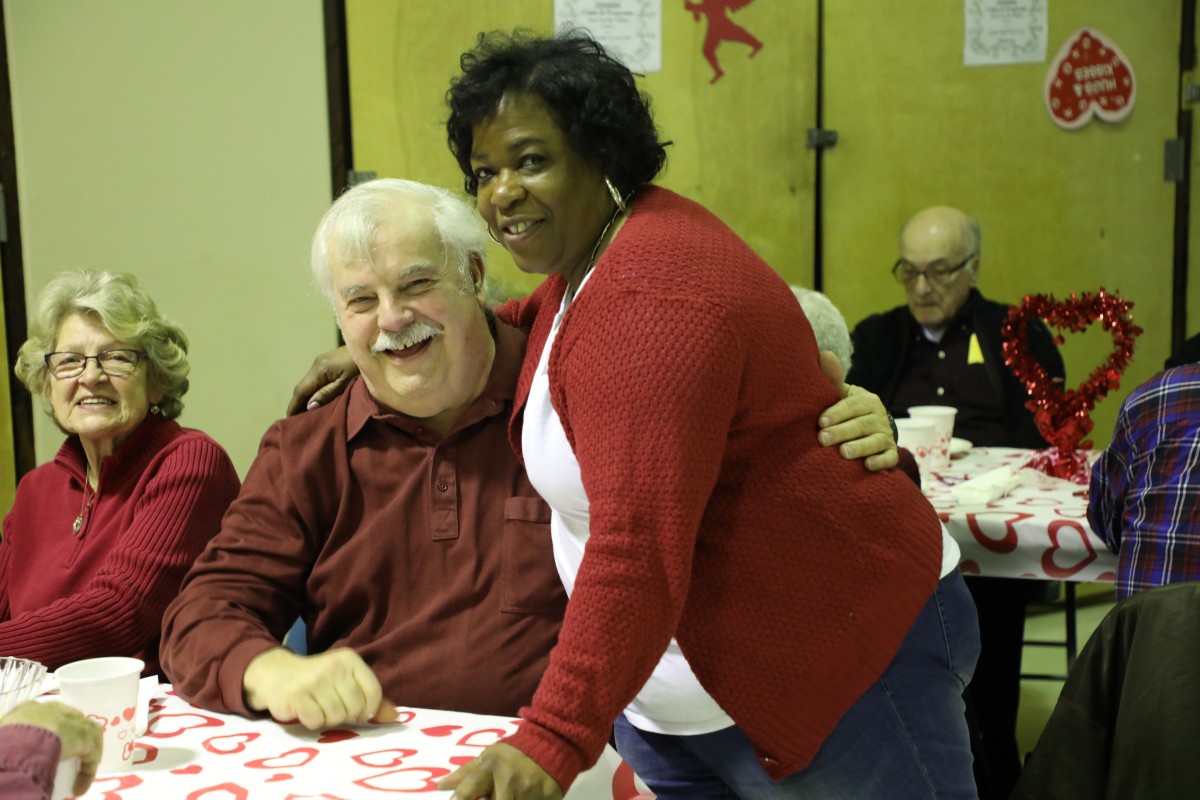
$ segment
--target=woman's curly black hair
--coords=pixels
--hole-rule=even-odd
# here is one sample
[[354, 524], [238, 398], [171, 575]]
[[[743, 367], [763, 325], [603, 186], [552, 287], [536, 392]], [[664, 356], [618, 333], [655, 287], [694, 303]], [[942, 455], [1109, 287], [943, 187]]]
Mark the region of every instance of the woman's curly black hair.
[[494, 112], [507, 92], [526, 92], [544, 101], [575, 153], [598, 166], [624, 196], [653, 180], [665, 164], [667, 142], [660, 142], [650, 110], [650, 98], [638, 91], [633, 74], [586, 32], [568, 29], [552, 37], [542, 37], [520, 29], [511, 34], [502, 32], [480, 33], [474, 49], [460, 56], [461, 75], [452, 81], [446, 97], [451, 112], [446, 124], [448, 144], [465, 177], [464, 187], [471, 196], [477, 195], [478, 183], [470, 164], [473, 127]]

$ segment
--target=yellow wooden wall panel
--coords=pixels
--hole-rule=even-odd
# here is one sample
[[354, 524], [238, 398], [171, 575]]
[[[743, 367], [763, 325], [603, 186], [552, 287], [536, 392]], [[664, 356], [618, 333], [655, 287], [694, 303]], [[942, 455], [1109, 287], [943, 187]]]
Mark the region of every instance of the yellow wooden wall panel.
[[[759, 0], [732, 18], [763, 41], [765, 47], [751, 60], [746, 46], [727, 41], [717, 51], [726, 75], [711, 85], [712, 70], [701, 54], [706, 28], [678, 3], [663, 7], [663, 70], [644, 78], [662, 134], [673, 141], [661, 183], [701, 202], [723, 218], [790, 282], [812, 283], [812, 154], [804, 148], [804, 132], [815, 116], [815, 0], [782, 3]], [[458, 69], [458, 58], [480, 31], [523, 27], [547, 33], [554, 25], [552, 0], [522, 0], [501, 4], [483, 0], [459, 0], [450, 15], [445, 7], [408, 0], [349, 0], [347, 5], [354, 168], [459, 188], [463, 181], [444, 141], [445, 91]], [[520, 273], [500, 247], [492, 247], [492, 277], [516, 291], [531, 290], [541, 278]]]
[[[1120, 401], [1129, 389], [1160, 369], [1170, 345], [1173, 185], [1162, 180], [1163, 141], [1174, 136], [1179, 16], [1179, 0], [1143, 4], [1114, 0], [1056, 0], [1050, 4], [1047, 63], [966, 68], [962, 62], [963, 6], [934, 0], [877, 0], [868, 16], [856, 4], [826, 3], [826, 126], [839, 130], [839, 145], [828, 154], [825, 195], [826, 289], [852, 323], [866, 315], [904, 302], [903, 290], [889, 276], [898, 228], [913, 211], [939, 202], [957, 206], [979, 217], [983, 231], [980, 289], [991, 298], [1015, 303], [1026, 293], [1066, 295], [1105, 287], [1136, 303], [1135, 317], [1146, 330], [1121, 389], [1100, 405], [1095, 413], [1097, 446], [1106, 445]], [[1108, 35], [1132, 62], [1139, 85], [1133, 115], [1116, 125], [1095, 120], [1081, 130], [1067, 133], [1053, 124], [1044, 107], [1041, 91], [1050, 60], [1067, 37], [1086, 25]], [[1077, 385], [1109, 351], [1108, 337], [1095, 329], [1064, 346], [1069, 385]]]
[[789, 282], [812, 286], [813, 258], [814, 155], [805, 146], [805, 135], [816, 119], [816, 0], [756, 1], [730, 18], [764, 43], [762, 48], [752, 59], [747, 45], [725, 41], [716, 51], [725, 76], [710, 84], [713, 72], [701, 54], [707, 28], [704, 20], [697, 21], [678, 4], [664, 4], [664, 71], [646, 76], [645, 86], [654, 99], [655, 116], [665, 137], [672, 140], [667, 169], [660, 183], [702, 203], [726, 222]]

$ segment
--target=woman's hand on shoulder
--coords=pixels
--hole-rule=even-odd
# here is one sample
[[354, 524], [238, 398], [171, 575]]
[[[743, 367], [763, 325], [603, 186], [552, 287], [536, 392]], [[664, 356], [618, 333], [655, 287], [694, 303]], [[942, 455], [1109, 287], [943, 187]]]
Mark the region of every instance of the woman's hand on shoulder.
[[358, 374], [359, 370], [346, 347], [343, 346], [317, 356], [310, 368], [295, 387], [286, 411], [289, 416], [327, 404], [342, 393], [351, 379]]

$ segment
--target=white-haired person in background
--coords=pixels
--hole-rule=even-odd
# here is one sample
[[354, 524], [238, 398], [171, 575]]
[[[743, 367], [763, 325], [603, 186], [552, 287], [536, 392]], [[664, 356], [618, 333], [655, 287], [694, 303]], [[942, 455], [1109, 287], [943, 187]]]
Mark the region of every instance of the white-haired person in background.
[[813, 330], [818, 347], [823, 352], [832, 352], [837, 358], [844, 375], [850, 371], [852, 361], [853, 347], [848, 326], [842, 314], [829, 298], [822, 293], [795, 285], [790, 285], [791, 290], [800, 304]]

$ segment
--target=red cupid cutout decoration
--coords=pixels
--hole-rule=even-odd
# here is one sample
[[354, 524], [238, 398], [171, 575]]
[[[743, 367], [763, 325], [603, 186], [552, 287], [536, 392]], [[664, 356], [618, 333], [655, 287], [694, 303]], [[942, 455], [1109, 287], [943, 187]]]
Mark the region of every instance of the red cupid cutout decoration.
[[1046, 77], [1044, 94], [1047, 109], [1056, 124], [1065, 129], [1072, 130], [1083, 126], [1095, 115], [1107, 122], [1115, 122], [1125, 118], [1131, 112], [1136, 96], [1136, 82], [1132, 68], [1118, 48], [1102, 34], [1081, 28], [1063, 47], [1056, 56]]
[[728, 16], [728, 12], [735, 12], [749, 5], [754, 0], [685, 0], [684, 5], [686, 10], [691, 12], [697, 23], [702, 15], [707, 18], [708, 25], [702, 49], [705, 58], [713, 69], [714, 74], [709, 83], [716, 83], [725, 73], [721, 67], [716, 52], [719, 44], [725, 41], [739, 42], [751, 48], [749, 56], [753, 57], [762, 49], [763, 43], [747, 30], [733, 22]]
[[[1119, 386], [1119, 380], [1132, 357], [1134, 341], [1143, 330], [1133, 323], [1130, 313], [1133, 304], [1101, 289], [1097, 293], [1071, 294], [1065, 302], [1046, 295], [1026, 296], [1021, 306], [1011, 309], [1001, 328], [1004, 361], [1026, 388], [1032, 398], [1025, 404], [1033, 413], [1037, 429], [1056, 451], [1030, 464], [1055, 477], [1078, 480], [1081, 460], [1075, 450], [1091, 448], [1092, 443], [1083, 439], [1094, 427], [1090, 415], [1097, 402]], [[1029, 351], [1027, 333], [1029, 321], [1040, 317], [1047, 325], [1060, 331], [1081, 332], [1097, 321], [1112, 336], [1114, 347], [1108, 358], [1096, 368], [1078, 389], [1065, 389], [1054, 382]], [[1064, 342], [1060, 332], [1055, 338], [1056, 345]], [[1083, 482], [1086, 482], [1086, 461], [1083, 461]]]

